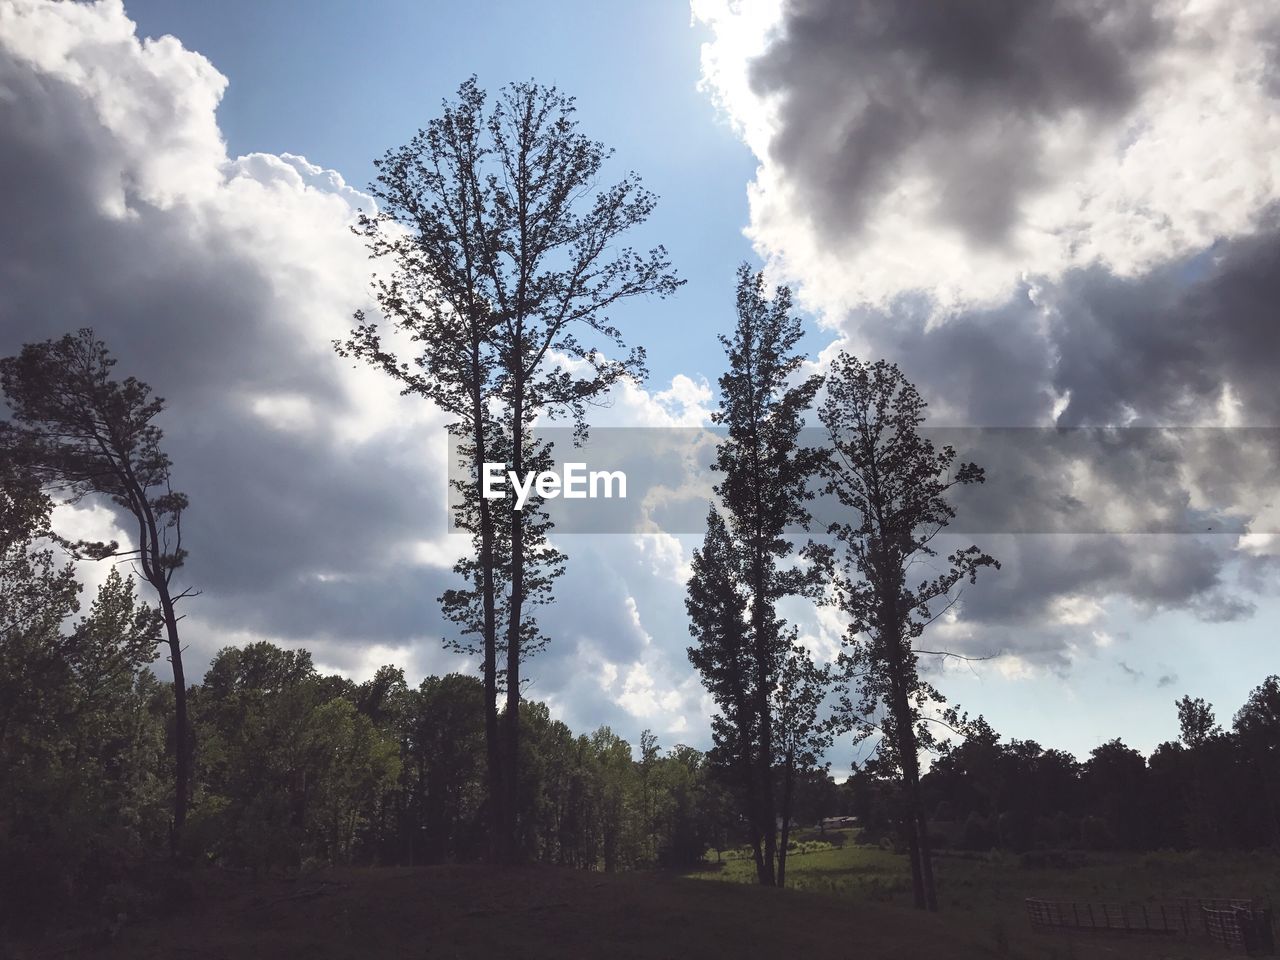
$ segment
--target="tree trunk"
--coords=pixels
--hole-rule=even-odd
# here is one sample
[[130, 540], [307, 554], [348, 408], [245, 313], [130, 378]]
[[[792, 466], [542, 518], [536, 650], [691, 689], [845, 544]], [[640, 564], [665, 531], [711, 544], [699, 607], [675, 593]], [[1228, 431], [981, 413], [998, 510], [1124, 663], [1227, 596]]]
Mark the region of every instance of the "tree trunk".
[[914, 904], [917, 909], [926, 909], [926, 901], [924, 883], [921, 867], [918, 833], [915, 819], [908, 811], [901, 822], [908, 844], [908, 849], [912, 880]]
[[[511, 539], [511, 592], [507, 630], [506, 706], [505, 715], [506, 748], [504, 770], [506, 792], [504, 841], [506, 845], [506, 861], [513, 862], [518, 859], [517, 838], [519, 783], [519, 712], [520, 696], [519, 683], [523, 590], [523, 512], [513, 507], [510, 513]], [[523, 422], [524, 390], [523, 377], [518, 375], [512, 405], [512, 468], [519, 479], [524, 480], [523, 452], [524, 428]], [[522, 351], [517, 350], [517, 357], [522, 357]]]
[[794, 749], [789, 747], [784, 770], [784, 779], [781, 808], [781, 831], [778, 855], [777, 886], [785, 887], [785, 875], [788, 845], [789, 841], [792, 796], [794, 783]]
[[771, 714], [769, 702], [773, 679], [768, 668], [769, 662], [768, 642], [765, 633], [765, 613], [763, 561], [760, 556], [762, 536], [758, 535], [754, 544], [753, 573], [753, 635], [756, 665], [755, 711], [758, 718], [760, 737], [759, 753], [756, 759], [760, 791], [759, 804], [760, 827], [763, 831], [763, 846], [764, 870], [760, 882], [767, 886], [776, 886], [777, 829], [773, 771], [773, 748]]
[[[173, 826], [169, 833], [169, 856], [177, 858], [182, 840], [182, 832], [187, 823], [187, 805], [191, 792], [191, 725], [187, 717], [187, 678], [182, 667], [182, 643], [178, 635], [178, 616], [174, 613], [173, 600], [163, 576], [155, 576], [152, 583], [160, 597], [160, 612], [164, 619], [165, 636], [169, 646], [169, 662], [173, 669], [173, 742], [174, 764], [173, 791]], [[152, 560], [148, 566], [151, 571], [160, 571], [160, 564]], [[152, 543], [158, 542], [152, 530]]]
[[[484, 687], [490, 859], [501, 861], [507, 856], [502, 839], [506, 830], [505, 793], [503, 778], [502, 749], [497, 708], [497, 634], [494, 577], [494, 522], [489, 500], [479, 495], [478, 501], [481, 547], [481, 581], [483, 616], [483, 683]], [[488, 457], [484, 430], [485, 420], [482, 399], [478, 386], [472, 394], [474, 465], [478, 478]], [[479, 370], [479, 342], [472, 340], [472, 365]]]
[[937, 905], [926, 817], [920, 792], [918, 750], [909, 704], [901, 683], [895, 683], [895, 724], [897, 728], [908, 829], [913, 851], [913, 884], [916, 888], [916, 908], [937, 911]]
[[[739, 748], [741, 771], [746, 798], [751, 842], [758, 881], [762, 885], [767, 885], [767, 873], [761, 845], [763, 832], [761, 828], [759, 804], [757, 799], [755, 762], [752, 752], [752, 739], [749, 730], [742, 730]], [[733, 694], [738, 705], [739, 716], [748, 716], [749, 712], [740, 677], [735, 673], [733, 680]]]
[[186, 684], [182, 660], [182, 652], [173, 603], [166, 584], [161, 582], [157, 585], [170, 653], [175, 699], [175, 787], [172, 828], [170, 834], [170, 853], [175, 859], [178, 855], [187, 812], [190, 790], [190, 767], [191, 751]]

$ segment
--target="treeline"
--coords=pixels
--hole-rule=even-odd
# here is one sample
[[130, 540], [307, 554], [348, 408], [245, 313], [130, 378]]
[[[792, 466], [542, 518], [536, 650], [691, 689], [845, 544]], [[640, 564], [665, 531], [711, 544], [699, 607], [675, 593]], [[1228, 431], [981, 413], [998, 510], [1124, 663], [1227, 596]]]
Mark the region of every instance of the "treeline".
[[[1082, 763], [1068, 753], [1027, 740], [1005, 740], [982, 718], [967, 725], [966, 738], [944, 744], [921, 785], [931, 812], [934, 845], [971, 850], [1003, 849], [1019, 852], [1045, 850], [1255, 849], [1280, 846], [1280, 677], [1270, 676], [1252, 691], [1226, 731], [1216, 721], [1211, 704], [1184, 695], [1176, 704], [1181, 737], [1159, 744], [1148, 758], [1116, 738], [1097, 746]], [[848, 808], [862, 820], [865, 838], [895, 841], [899, 833], [900, 809], [893, 778], [884, 776], [873, 761], [846, 782]]]
[[[455, 674], [407, 685], [402, 669], [386, 665], [364, 684], [317, 670], [309, 653], [260, 642], [219, 651], [202, 681], [187, 688], [191, 740], [188, 815], [176, 852], [185, 861], [267, 872], [324, 864], [416, 864], [480, 860], [488, 856], [489, 800], [486, 784], [484, 687], [480, 678]], [[8, 463], [0, 467], [0, 915], [5, 927], [45, 919], [70, 902], [91, 903], [127, 880], [140, 865], [165, 859], [173, 834], [173, 763], [179, 746], [172, 687], [152, 672], [164, 618], [136, 597], [133, 580], [113, 569], [84, 611], [74, 563], [58, 561], [48, 521], [51, 505], [36, 479]], [[572, 867], [613, 871], [643, 866], [688, 867], [709, 849], [739, 844], [743, 837], [723, 776], [702, 752], [679, 744], [665, 751], [647, 731], [635, 748], [607, 727], [578, 736], [539, 702], [520, 704], [519, 857]], [[800, 790], [797, 813], [816, 820], [835, 799], [835, 786], [826, 776]]]
[[[219, 652], [202, 684], [192, 689], [192, 714], [200, 741], [191, 819], [184, 840], [189, 857], [261, 869], [296, 868], [313, 863], [417, 864], [476, 861], [487, 852], [483, 685], [478, 678], [457, 674], [428, 678], [409, 688], [400, 669], [386, 665], [364, 684], [317, 672], [308, 653], [258, 643]], [[686, 866], [699, 860], [722, 825], [715, 820], [723, 805], [702, 753], [682, 745], [663, 752], [651, 734], [643, 734], [637, 750], [607, 727], [579, 736], [551, 716], [545, 704], [521, 702], [522, 778], [518, 792], [521, 830], [518, 839], [522, 858], [572, 867], [613, 871], [644, 865]]]

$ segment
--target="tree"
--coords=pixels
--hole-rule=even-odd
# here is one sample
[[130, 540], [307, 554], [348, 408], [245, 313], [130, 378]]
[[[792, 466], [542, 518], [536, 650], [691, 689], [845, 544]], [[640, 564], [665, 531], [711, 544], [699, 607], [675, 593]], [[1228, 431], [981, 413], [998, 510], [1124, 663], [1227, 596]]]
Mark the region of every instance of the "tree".
[[[1145, 757], [1116, 738], [1095, 748], [1084, 765], [1083, 777], [1096, 815], [1106, 829], [1084, 839], [1096, 846], [1117, 845], [1125, 849], [1143, 849], [1149, 837], [1145, 806], [1147, 769]], [[1090, 829], [1086, 822], [1086, 835]]]
[[0, 360], [0, 382], [16, 424], [9, 441], [42, 482], [61, 488], [72, 503], [90, 495], [102, 495], [127, 512], [136, 526], [136, 548], [122, 551], [115, 542], [66, 544], [77, 554], [99, 559], [126, 558], [136, 560], [144, 578], [157, 594], [173, 672], [175, 707], [175, 777], [171, 849], [176, 852], [189, 805], [192, 745], [176, 605], [193, 591], [174, 592], [171, 581], [187, 556], [182, 544], [181, 518], [188, 499], [171, 486], [171, 461], [161, 448], [163, 433], [155, 421], [164, 409], [163, 399], [152, 396], [150, 387], [132, 376], [120, 381], [111, 376], [116, 362], [103, 343], [87, 328], [59, 339], [26, 345], [18, 355]]
[[937, 577], [912, 584], [908, 579], [916, 565], [931, 562], [937, 554], [931, 543], [955, 516], [946, 494], [955, 485], [983, 482], [983, 470], [971, 463], [956, 464], [956, 453], [949, 445], [938, 451], [919, 431], [926, 403], [897, 367], [884, 361], [867, 364], [841, 351], [833, 364], [819, 416], [829, 435], [830, 455], [823, 463], [826, 493], [836, 496], [851, 518], [828, 526], [842, 553], [834, 578], [833, 599], [849, 620], [842, 657], [850, 678], [857, 678], [860, 697], [846, 702], [846, 716], [869, 737], [877, 725], [890, 759], [900, 770], [907, 815], [906, 825], [916, 907], [937, 909], [925, 809], [921, 800], [918, 750], [935, 745], [924, 708], [931, 702], [942, 702], [942, 696], [918, 674], [918, 649], [913, 645], [938, 612], [937, 602], [950, 606], [961, 581], [974, 582], [980, 568], [999, 564], [975, 545], [955, 551]]
[[163, 838], [165, 796], [155, 772], [164, 752], [164, 719], [152, 709], [158, 685], [146, 667], [154, 659], [159, 625], [155, 612], [136, 602], [132, 580], [112, 569], [86, 614], [75, 620], [81, 590], [72, 565], [56, 563], [48, 521], [51, 505], [35, 478], [10, 460], [0, 456], [0, 932], [12, 927], [39, 928], [71, 900], [88, 901], [101, 891], [105, 878]]
[[783, 780], [780, 807], [780, 832], [777, 861], [777, 886], [784, 886], [787, 856], [797, 779], [808, 777], [819, 769], [825, 777], [828, 765], [821, 760], [833, 742], [833, 727], [821, 718], [822, 707], [831, 685], [830, 666], [818, 667], [807, 649], [796, 642], [793, 629], [789, 650], [784, 658], [781, 674], [774, 695], [774, 713], [777, 718], [778, 760], [782, 768]]
[[1189, 782], [1185, 786], [1188, 828], [1193, 841], [1201, 844], [1212, 841], [1216, 832], [1216, 819], [1209, 797], [1209, 767], [1213, 760], [1213, 742], [1222, 736], [1222, 729], [1216, 722], [1212, 705], [1201, 698], [1192, 699], [1189, 695], [1185, 695], [1176, 702], [1181, 740], [1190, 755]]
[[1269, 835], [1273, 843], [1280, 840], [1280, 676], [1271, 675], [1250, 693], [1249, 698], [1233, 718], [1233, 726], [1245, 754], [1250, 758], [1262, 807], [1262, 836]]
[[381, 800], [399, 777], [401, 761], [397, 743], [354, 705], [359, 691], [317, 673], [307, 650], [288, 650], [257, 641], [242, 648], [224, 648], [215, 657], [194, 701], [206, 748], [201, 753], [200, 774], [207, 798], [197, 811], [207, 842], [203, 852], [227, 863], [268, 870], [280, 866], [296, 868], [310, 857], [329, 863], [351, 863], [380, 808]]
[[[503, 461], [522, 478], [543, 464], [549, 451], [532, 443], [531, 426], [540, 417], [567, 417], [584, 433], [586, 409], [622, 378], [644, 376], [643, 350], [629, 350], [606, 312], [621, 300], [646, 294], [669, 295], [679, 286], [661, 246], [643, 254], [616, 244], [627, 231], [648, 219], [656, 202], [634, 173], [599, 191], [595, 186], [610, 152], [578, 131], [573, 98], [530, 81], [505, 86], [491, 108], [474, 78], [461, 85], [456, 101], [408, 143], [378, 160], [378, 181], [370, 188], [381, 210], [360, 220], [374, 256], [391, 258], [394, 275], [375, 286], [382, 312], [419, 350], [409, 361], [384, 344], [378, 322], [358, 314], [358, 327], [339, 351], [364, 358], [457, 418], [451, 428], [462, 441], [464, 505], [458, 520], [477, 540], [477, 559], [457, 565], [468, 586], [442, 597], [448, 615], [481, 640], [486, 695], [491, 805], [498, 857], [515, 857], [521, 659], [545, 641], [526, 608], [547, 600], [562, 558], [545, 545], [546, 521], [507, 502], [500, 510], [478, 494], [482, 464]], [[497, 699], [500, 678], [507, 694], [502, 736], [498, 732]]]
[[482, 850], [483, 822], [480, 817], [485, 780], [481, 746], [485, 737], [483, 684], [472, 677], [454, 674], [425, 678], [413, 694], [408, 729], [409, 742], [405, 761], [407, 798], [414, 828], [409, 838], [413, 851], [412, 862], [473, 859]]
[[688, 657], [717, 706], [717, 713], [710, 718], [715, 749], [712, 757], [733, 772], [742, 792], [748, 830], [759, 882], [765, 884], [767, 875], [762, 844], [766, 825], [762, 818], [755, 755], [759, 728], [758, 702], [751, 692], [754, 682], [748, 641], [748, 600], [741, 586], [741, 565], [728, 529], [720, 513], [713, 507], [709, 512], [702, 548], [694, 550], [686, 599], [694, 645], [688, 648]]
[[1216, 722], [1211, 704], [1206, 703], [1202, 698], [1192, 699], [1188, 694], [1176, 702], [1181, 741], [1189, 748], [1194, 749], [1201, 746], [1211, 738], [1221, 734], [1221, 728]]
[[781, 286], [769, 300], [762, 277], [743, 264], [737, 276], [737, 324], [732, 337], [720, 337], [729, 358], [729, 369], [719, 380], [721, 399], [712, 421], [727, 428], [712, 467], [724, 475], [715, 491], [723, 506], [723, 517], [714, 509], [688, 591], [687, 605], [698, 644], [689, 654], [719, 706], [723, 720], [720, 743], [736, 757], [745, 780], [760, 884], [776, 885], [778, 869], [778, 799], [774, 774], [777, 758], [774, 700], [785, 662], [792, 649], [791, 635], [776, 611], [778, 600], [813, 589], [815, 569], [785, 565], [795, 548], [787, 533], [808, 524], [809, 481], [815, 472], [820, 454], [798, 444], [803, 418], [822, 382], [818, 376], [793, 382], [805, 358], [796, 348], [802, 335], [799, 320], [791, 314], [790, 290]]

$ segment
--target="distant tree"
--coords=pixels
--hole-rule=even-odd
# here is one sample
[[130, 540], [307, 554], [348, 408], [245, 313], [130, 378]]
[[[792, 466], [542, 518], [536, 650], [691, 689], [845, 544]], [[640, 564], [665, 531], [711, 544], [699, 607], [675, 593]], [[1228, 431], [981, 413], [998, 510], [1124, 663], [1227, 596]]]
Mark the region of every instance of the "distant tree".
[[1181, 790], [1185, 794], [1187, 829], [1194, 842], [1204, 845], [1216, 840], [1216, 817], [1210, 800], [1209, 767], [1213, 764], [1210, 754], [1215, 752], [1211, 743], [1222, 735], [1222, 729], [1216, 722], [1212, 705], [1201, 698], [1192, 699], [1189, 695], [1185, 695], [1176, 702], [1181, 741], [1188, 750], [1189, 771]]
[[[976, 813], [997, 827], [1007, 786], [1014, 775], [1015, 762], [1008, 746], [1002, 744], [1000, 736], [983, 717], [979, 717], [962, 724], [963, 739], [956, 743], [948, 742], [940, 746], [938, 755], [931, 765], [929, 779], [934, 790], [941, 789], [964, 813]], [[1029, 757], [1022, 774], [1031, 774], [1034, 760]]]
[[203, 685], [197, 689], [195, 715], [207, 747], [201, 751], [201, 776], [206, 799], [196, 810], [205, 853], [227, 864], [264, 869], [300, 866], [307, 858], [329, 863], [352, 863], [388, 788], [398, 780], [401, 760], [395, 739], [382, 732], [354, 705], [349, 686], [318, 674], [306, 650], [289, 650], [257, 641], [242, 648], [225, 648], [215, 656]]
[[[381, 210], [360, 220], [375, 257], [390, 256], [394, 275], [376, 286], [382, 312], [416, 344], [417, 353], [406, 361], [383, 341], [377, 321], [358, 314], [355, 333], [338, 351], [366, 359], [458, 418], [451, 428], [464, 442], [466, 501], [459, 520], [477, 537], [477, 558], [457, 565], [469, 586], [444, 597], [446, 613], [481, 639], [486, 690], [491, 801], [498, 857], [514, 857], [518, 798], [520, 663], [544, 641], [526, 608], [547, 599], [561, 557], [545, 545], [546, 524], [507, 501], [498, 508], [477, 495], [481, 464], [503, 460], [521, 477], [544, 463], [548, 452], [533, 445], [530, 429], [537, 418], [567, 416], [584, 432], [586, 410], [623, 377], [644, 376], [643, 350], [629, 350], [605, 313], [621, 300], [645, 294], [668, 295], [679, 286], [661, 246], [643, 255], [617, 244], [627, 231], [649, 218], [656, 201], [633, 173], [603, 190], [596, 187], [610, 151], [578, 132], [573, 98], [532, 82], [505, 86], [491, 108], [474, 78], [461, 85], [456, 101], [407, 144], [383, 156], [372, 192]], [[504, 645], [506, 708], [500, 746], [498, 734], [499, 647]]]
[[706, 756], [696, 749], [678, 744], [656, 763], [656, 770], [659, 787], [656, 793], [657, 847], [657, 863], [666, 867], [688, 868], [700, 863], [715, 834], [720, 798], [715, 785], [711, 780]]
[[834, 740], [834, 728], [823, 715], [823, 707], [832, 682], [830, 667], [817, 665], [808, 649], [796, 642], [793, 629], [790, 647], [784, 657], [778, 684], [775, 689], [773, 710], [776, 718], [778, 760], [782, 773], [782, 786], [780, 796], [780, 830], [777, 861], [777, 886], [784, 886], [791, 827], [795, 821], [797, 782], [810, 780], [816, 772], [825, 777], [828, 764], [822, 759]]
[[643, 837], [643, 859], [651, 863], [657, 860], [658, 838], [658, 821], [656, 792], [658, 788], [658, 779], [657, 768], [661, 758], [657, 738], [650, 729], [641, 731], [638, 767], [640, 786], [640, 813]]
[[1235, 715], [1232, 723], [1244, 753], [1250, 760], [1263, 813], [1260, 832], [1274, 843], [1280, 842], [1280, 676], [1271, 675], [1251, 692], [1246, 702]]
[[91, 495], [102, 495], [128, 513], [136, 528], [136, 548], [122, 551], [115, 542], [65, 544], [77, 554], [97, 559], [126, 558], [136, 561], [144, 579], [156, 591], [174, 678], [175, 726], [175, 784], [173, 810], [172, 849], [176, 851], [186, 818], [190, 792], [191, 738], [177, 604], [192, 591], [174, 592], [172, 579], [185, 560], [181, 522], [188, 498], [172, 488], [171, 461], [162, 449], [163, 433], [155, 421], [165, 407], [162, 399], [152, 396], [150, 387], [132, 376], [120, 381], [111, 376], [116, 362], [90, 328], [76, 334], [25, 346], [18, 355], [0, 360], [0, 385], [11, 409], [15, 428], [8, 432], [9, 443], [42, 482], [62, 489], [73, 503]]
[[1202, 746], [1208, 739], [1221, 733], [1221, 727], [1216, 724], [1212, 706], [1200, 698], [1192, 699], [1188, 694], [1176, 702], [1180, 731], [1180, 738], [1186, 746], [1193, 749]]
[[933, 910], [937, 907], [926, 815], [920, 794], [918, 750], [935, 744], [925, 713], [926, 705], [944, 698], [919, 675], [917, 640], [934, 617], [953, 602], [957, 585], [974, 581], [980, 568], [999, 564], [974, 545], [947, 556], [946, 566], [935, 578], [909, 583], [914, 567], [937, 556], [931, 543], [956, 515], [946, 496], [953, 486], [983, 482], [983, 470], [971, 463], [957, 464], [954, 448], [936, 449], [918, 430], [924, 419], [925, 401], [897, 367], [884, 361], [865, 363], [842, 352], [833, 363], [819, 416], [829, 435], [830, 455], [824, 462], [826, 489], [848, 510], [850, 519], [829, 525], [841, 549], [833, 598], [849, 621], [843, 662], [860, 687], [858, 701], [846, 700], [846, 716], [868, 736], [873, 732], [869, 718], [882, 717], [878, 725], [890, 758], [900, 765], [916, 906]]
[[737, 274], [737, 323], [732, 337], [720, 337], [728, 355], [729, 369], [720, 379], [721, 403], [712, 420], [726, 428], [712, 467], [724, 475], [715, 491], [723, 506], [723, 515], [713, 510], [688, 589], [687, 603], [697, 644], [689, 654], [721, 711], [720, 745], [738, 759], [743, 772], [757, 856], [757, 875], [761, 885], [777, 885], [779, 797], [774, 775], [779, 753], [774, 703], [785, 663], [792, 650], [791, 635], [775, 608], [781, 599], [813, 589], [816, 569], [786, 563], [796, 548], [787, 534], [808, 524], [809, 481], [816, 471], [820, 454], [799, 444], [803, 418], [821, 384], [821, 377], [797, 377], [804, 361], [799, 320], [791, 314], [790, 290], [781, 286], [769, 299], [762, 276], [743, 264]]
[[635, 848], [636, 826], [637, 775], [630, 745], [605, 725], [590, 736], [600, 778], [599, 783], [601, 842], [600, 846], [602, 867], [607, 873], [622, 869], [632, 861]]
[[1106, 829], [1085, 838], [1096, 846], [1117, 845], [1124, 849], [1143, 849], [1148, 839], [1148, 826], [1145, 813], [1147, 767], [1143, 755], [1116, 738], [1095, 748], [1084, 765], [1083, 778], [1097, 819]]
[[414, 853], [413, 861], [473, 860], [482, 848], [482, 817], [485, 777], [481, 759], [485, 733], [483, 684], [474, 678], [458, 674], [425, 678], [412, 695], [405, 763], [406, 771], [411, 773], [409, 802], [413, 817], [412, 844], [425, 843], [425, 848]]

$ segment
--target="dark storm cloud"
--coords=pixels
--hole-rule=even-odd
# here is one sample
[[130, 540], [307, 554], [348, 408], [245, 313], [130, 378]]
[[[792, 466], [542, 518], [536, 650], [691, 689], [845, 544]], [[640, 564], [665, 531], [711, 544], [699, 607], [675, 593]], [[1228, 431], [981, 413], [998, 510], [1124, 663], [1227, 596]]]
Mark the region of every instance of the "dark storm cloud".
[[1035, 305], [1023, 289], [1007, 303], [995, 309], [970, 311], [948, 323], [930, 325], [928, 304], [916, 298], [900, 298], [889, 311], [863, 311], [848, 320], [861, 336], [873, 342], [878, 353], [897, 362], [934, 406], [929, 424], [951, 426], [1015, 427], [1044, 425], [1050, 418], [1055, 398], [1051, 386], [1053, 353], [1035, 323]]
[[[897, 361], [931, 401], [929, 424], [1022, 425], [1183, 424], [1216, 420], [1225, 394], [1235, 399], [1238, 422], [1270, 428], [1280, 424], [1280, 397], [1275, 388], [1275, 371], [1280, 369], [1280, 330], [1274, 318], [1280, 295], [1280, 233], [1269, 219], [1256, 235], [1221, 241], [1214, 249], [1133, 278], [1117, 277], [1099, 268], [1071, 271], [1058, 283], [1041, 283], [996, 309], [964, 312], [930, 326], [926, 311], [904, 299], [891, 311], [861, 311], [846, 320], [870, 353]], [[971, 536], [1005, 565], [965, 592], [964, 618], [979, 626], [968, 652], [1008, 650], [1033, 659], [1058, 660], [1082, 627], [1053, 623], [1059, 603], [1074, 598], [1126, 597], [1143, 610], [1182, 610], [1207, 623], [1251, 617], [1254, 596], [1274, 589], [1280, 568], [1275, 557], [1238, 551], [1236, 537], [1221, 534], [1227, 527], [1270, 531], [1277, 522], [1272, 506], [1280, 458], [1275, 429], [1153, 432], [1127, 450], [1089, 460], [1099, 506], [1125, 505], [1139, 526], [1173, 517], [1194, 535]], [[1008, 458], [984, 461], [992, 490], [1013, 496], [1021, 483], [1034, 504], [1077, 495], [1069, 483], [1070, 458], [1017, 456], [1018, 448], [1002, 448]], [[1227, 525], [1192, 508], [1192, 487], [1211, 502], [1244, 506]], [[946, 547], [964, 545], [957, 536]]]
[[1280, 396], [1275, 389], [1275, 373], [1280, 363], [1280, 326], [1276, 321], [1276, 304], [1280, 302], [1280, 230], [1274, 210], [1256, 234], [1219, 243], [1211, 250], [1136, 279], [1116, 278], [1097, 268], [1068, 275], [1053, 297], [1056, 310], [1051, 336], [1060, 357], [1053, 379], [1060, 390], [1071, 390], [1071, 400], [1060, 421], [1065, 424], [1113, 422], [1128, 409], [1144, 421], [1187, 422], [1216, 407], [1228, 387], [1240, 405], [1243, 423], [1271, 426], [1280, 424]]
[[1137, 0], [967, 0], [963, 2], [896, 2], [892, 0], [789, 0], [776, 38], [750, 68], [750, 80], [756, 94], [778, 98], [779, 124], [769, 151], [797, 192], [804, 212], [829, 238], [853, 237], [885, 185], [900, 178], [904, 167], [931, 180], [937, 202], [936, 216], [980, 244], [999, 243], [1018, 220], [1021, 199], [1058, 173], [1045, 167], [1041, 125], [1073, 114], [1096, 126], [1117, 120], [1137, 97], [1145, 57], [1158, 47], [1164, 29], [1153, 17], [1151, 4]]

